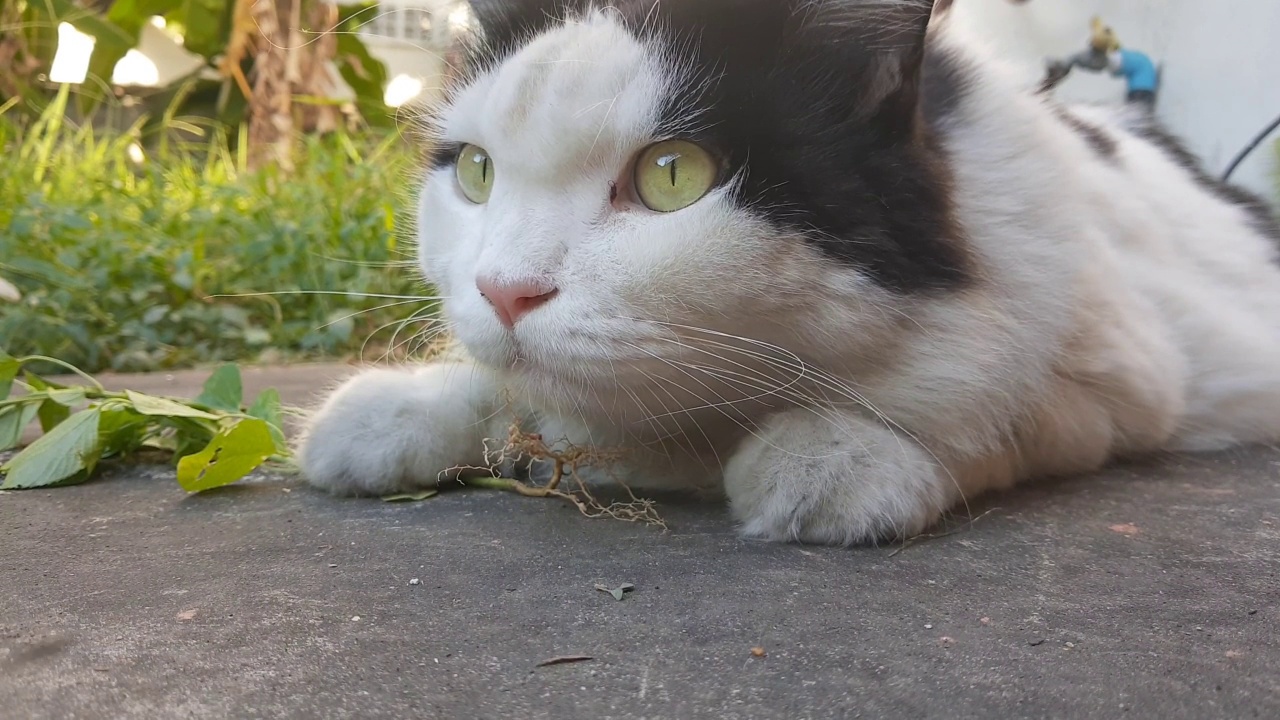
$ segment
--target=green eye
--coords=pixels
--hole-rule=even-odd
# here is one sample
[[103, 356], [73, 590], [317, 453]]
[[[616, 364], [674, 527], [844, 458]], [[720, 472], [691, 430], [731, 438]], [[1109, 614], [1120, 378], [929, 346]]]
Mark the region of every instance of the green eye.
[[681, 140], [671, 140], [657, 143], [642, 151], [635, 166], [634, 179], [637, 194], [645, 206], [657, 212], [673, 212], [690, 206], [707, 194], [714, 186], [719, 174], [718, 164], [711, 154], [696, 144]]
[[484, 149], [473, 145], [464, 145], [459, 154], [456, 166], [457, 180], [464, 195], [473, 203], [482, 204], [488, 202], [494, 179], [494, 168], [492, 160]]

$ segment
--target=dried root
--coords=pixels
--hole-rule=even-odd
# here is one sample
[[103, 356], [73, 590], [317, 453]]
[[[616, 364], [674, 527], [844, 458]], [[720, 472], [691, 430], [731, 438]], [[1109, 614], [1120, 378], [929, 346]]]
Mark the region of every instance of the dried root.
[[[652, 500], [637, 498], [627, 484], [609, 472], [608, 467], [622, 456], [621, 452], [579, 447], [565, 439], [548, 444], [542, 435], [523, 432], [518, 421], [510, 425], [507, 440], [498, 448], [497, 441], [485, 440], [485, 468], [465, 467], [452, 468], [449, 472], [480, 471], [491, 474], [461, 478], [461, 482], [467, 486], [508, 491], [529, 497], [555, 498], [571, 503], [585, 516], [591, 518], [608, 517], [619, 520], [654, 525], [667, 530], [667, 524], [658, 513]], [[624, 501], [612, 501], [607, 505], [594, 496], [578, 472], [588, 467], [602, 469], [626, 492], [628, 499]], [[534, 465], [550, 463], [552, 467], [551, 478], [542, 486], [499, 476], [495, 468], [523, 465], [532, 469]]]

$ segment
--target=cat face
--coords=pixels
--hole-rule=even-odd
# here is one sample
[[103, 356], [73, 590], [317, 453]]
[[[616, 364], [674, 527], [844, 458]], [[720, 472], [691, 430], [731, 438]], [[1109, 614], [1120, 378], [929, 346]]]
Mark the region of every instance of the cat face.
[[853, 358], [884, 339], [899, 304], [956, 290], [968, 281], [966, 258], [950, 218], [944, 163], [920, 114], [919, 85], [928, 1], [664, 0], [566, 12], [559, 5], [528, 1], [474, 4], [484, 34], [471, 71], [434, 120], [438, 148], [419, 200], [420, 262], [427, 279], [439, 289], [455, 334], [477, 360], [546, 387], [657, 383], [704, 398], [753, 391], [724, 374], [751, 371], [762, 386], [760, 353], [810, 356], [820, 348]]

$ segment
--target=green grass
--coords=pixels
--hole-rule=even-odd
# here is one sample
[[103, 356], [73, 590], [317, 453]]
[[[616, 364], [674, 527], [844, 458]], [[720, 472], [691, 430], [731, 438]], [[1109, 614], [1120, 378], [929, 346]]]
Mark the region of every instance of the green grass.
[[[423, 308], [419, 301], [371, 311], [395, 300], [320, 293], [425, 295], [397, 231], [411, 175], [409, 150], [400, 138], [336, 136], [305, 139], [291, 178], [272, 170], [250, 171], [217, 130], [198, 143], [139, 137], [139, 129], [111, 134], [68, 124], [60, 109], [65, 93], [35, 122], [0, 111], [0, 274], [18, 287], [24, 298], [17, 304], [0, 304], [0, 347], [13, 355], [53, 356], [90, 371], [163, 369], [224, 360], [291, 359], [356, 355], [377, 328]], [[364, 357], [379, 355], [393, 334], [391, 327], [374, 336]], [[149, 147], [142, 163], [131, 160], [129, 148], [140, 141]]]

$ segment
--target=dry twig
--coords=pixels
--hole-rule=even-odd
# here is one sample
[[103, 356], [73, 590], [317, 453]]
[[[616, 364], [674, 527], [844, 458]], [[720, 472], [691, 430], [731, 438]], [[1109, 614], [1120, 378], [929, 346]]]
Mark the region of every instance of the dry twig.
[[[487, 467], [455, 467], [446, 472], [482, 471], [490, 474], [461, 478], [461, 482], [467, 486], [507, 491], [530, 497], [555, 498], [571, 503], [585, 516], [591, 518], [608, 517], [629, 522], [639, 522], [667, 529], [666, 523], [658, 513], [653, 501], [636, 497], [628, 485], [610, 472], [607, 467], [621, 457], [622, 452], [580, 447], [565, 439], [548, 444], [542, 435], [524, 432], [516, 420], [509, 427], [508, 437], [503, 445], [495, 449], [493, 440], [485, 440], [485, 460]], [[601, 469], [627, 493], [628, 499], [624, 501], [613, 501], [606, 505], [595, 497], [579, 473], [588, 466]], [[499, 476], [495, 469], [524, 462], [527, 467], [548, 463], [552, 464], [551, 477], [543, 486]]]

